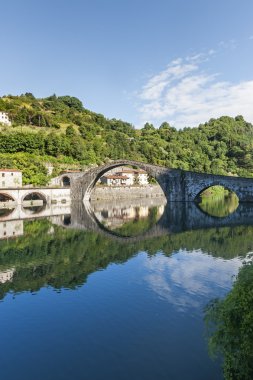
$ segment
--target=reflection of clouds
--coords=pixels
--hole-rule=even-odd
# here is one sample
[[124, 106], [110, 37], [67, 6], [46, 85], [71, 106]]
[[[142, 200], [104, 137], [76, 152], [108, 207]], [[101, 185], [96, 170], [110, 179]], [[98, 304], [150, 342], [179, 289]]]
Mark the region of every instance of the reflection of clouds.
[[181, 250], [169, 258], [159, 254], [146, 261], [146, 265], [148, 273], [145, 279], [156, 294], [165, 299], [182, 311], [187, 308], [195, 308], [206, 303], [210, 299], [224, 295], [230, 289], [233, 278], [238, 272], [239, 267], [243, 264], [239, 257], [231, 260], [224, 260], [220, 258], [215, 258], [199, 251], [195, 251], [189, 252]]

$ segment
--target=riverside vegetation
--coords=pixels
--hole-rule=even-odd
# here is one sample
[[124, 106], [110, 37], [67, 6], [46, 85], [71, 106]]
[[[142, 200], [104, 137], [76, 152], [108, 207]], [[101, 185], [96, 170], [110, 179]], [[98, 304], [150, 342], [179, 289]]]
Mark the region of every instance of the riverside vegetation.
[[63, 168], [83, 168], [93, 164], [101, 164], [111, 160], [124, 158], [188, 170], [217, 174], [253, 177], [253, 126], [240, 116], [234, 118], [223, 116], [217, 119], [211, 119], [195, 128], [186, 127], [179, 131], [165, 122], [157, 129], [151, 123], [146, 123], [142, 129], [137, 130], [130, 124], [121, 120], [109, 119], [100, 114], [87, 110], [79, 99], [69, 96], [59, 96], [53, 95], [46, 98], [37, 99], [30, 92], [19, 96], [8, 95], [0, 98], [0, 110], [8, 113], [12, 123], [12, 127], [0, 126], [0, 167], [15, 167], [23, 171], [24, 184], [45, 185], [50, 178], [47, 173], [46, 164], [50, 162], [54, 167], [53, 176], [58, 175]]

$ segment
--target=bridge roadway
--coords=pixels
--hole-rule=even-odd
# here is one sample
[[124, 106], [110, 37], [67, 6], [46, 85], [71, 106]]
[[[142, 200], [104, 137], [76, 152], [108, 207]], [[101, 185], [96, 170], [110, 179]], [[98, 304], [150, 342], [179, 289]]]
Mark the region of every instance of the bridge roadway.
[[57, 203], [59, 204], [45, 204], [42, 206], [37, 207], [37, 209], [33, 210], [32, 208], [28, 207], [29, 208], [24, 207], [21, 205], [16, 206], [14, 209], [10, 209], [6, 210], [6, 214], [0, 215], [0, 223], [3, 222], [17, 220], [22, 220], [39, 218], [52, 217], [52, 216], [65, 215], [70, 214], [71, 210], [71, 206], [70, 203], [63, 204]]
[[156, 165], [153, 165], [141, 162], [128, 160], [118, 160], [99, 167], [93, 168], [85, 172], [73, 173], [69, 176], [71, 189], [71, 196], [73, 200], [81, 201], [90, 199], [92, 190], [101, 176], [104, 175], [107, 171], [124, 165], [135, 166], [146, 171], [151, 177], [155, 178], [161, 187], [168, 201], [173, 202], [177, 201], [186, 202], [191, 202], [195, 200], [202, 191], [213, 185], [220, 185], [236, 193], [241, 202], [253, 202], [253, 178], [247, 178], [200, 173], [193, 172], [176, 169], [172, 169]]

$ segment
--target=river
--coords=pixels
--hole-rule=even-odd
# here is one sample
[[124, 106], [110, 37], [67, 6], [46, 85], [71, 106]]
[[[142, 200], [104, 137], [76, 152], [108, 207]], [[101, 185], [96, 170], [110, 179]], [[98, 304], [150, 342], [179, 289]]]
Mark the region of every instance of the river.
[[230, 293], [239, 270], [253, 249], [253, 217], [252, 206], [226, 207], [225, 217], [209, 214], [198, 206], [177, 204], [167, 205], [162, 199], [143, 200], [112, 203], [94, 202], [85, 211], [83, 204], [76, 205], [68, 212], [60, 213], [58, 208], [54, 216], [41, 218], [33, 211], [26, 220], [11, 220], [11, 213], [0, 218], [0, 239], [0, 378], [6, 380], [67, 380], [72, 379], [109, 380], [166, 380], [218, 380], [224, 378], [221, 354], [215, 360], [210, 356], [209, 339], [205, 319], [206, 308], [212, 300], [224, 298]]

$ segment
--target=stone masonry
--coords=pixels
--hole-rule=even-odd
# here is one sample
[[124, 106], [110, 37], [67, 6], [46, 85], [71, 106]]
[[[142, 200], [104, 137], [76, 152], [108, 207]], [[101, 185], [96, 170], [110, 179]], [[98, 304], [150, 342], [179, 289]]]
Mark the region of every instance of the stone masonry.
[[178, 169], [172, 169], [140, 162], [127, 160], [118, 160], [102, 166], [94, 168], [84, 173], [78, 173], [72, 176], [70, 181], [71, 191], [71, 200], [76, 201], [89, 200], [91, 197], [91, 193], [98, 179], [109, 170], [120, 166], [127, 165], [135, 166], [146, 171], [150, 176], [156, 179], [168, 201], [192, 202], [202, 191], [211, 186], [216, 185], [220, 185], [236, 193], [241, 202], [253, 202], [253, 179], [237, 177], [208, 174], [185, 171]]

